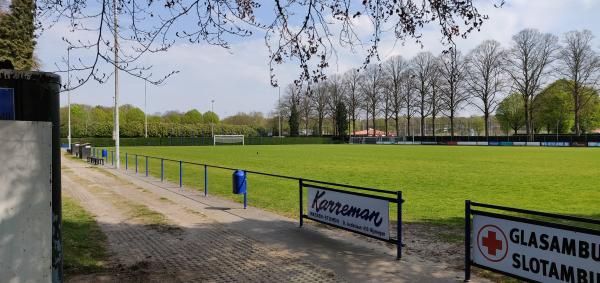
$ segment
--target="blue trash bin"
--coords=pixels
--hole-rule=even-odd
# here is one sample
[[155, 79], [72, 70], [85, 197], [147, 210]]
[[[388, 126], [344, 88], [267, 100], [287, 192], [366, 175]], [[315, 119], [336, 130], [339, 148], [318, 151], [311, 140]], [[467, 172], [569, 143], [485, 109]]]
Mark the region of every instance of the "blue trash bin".
[[106, 149], [102, 149], [102, 158], [108, 158], [108, 150]]
[[244, 171], [242, 170], [235, 170], [233, 174], [233, 194], [245, 194], [247, 191], [246, 175]]

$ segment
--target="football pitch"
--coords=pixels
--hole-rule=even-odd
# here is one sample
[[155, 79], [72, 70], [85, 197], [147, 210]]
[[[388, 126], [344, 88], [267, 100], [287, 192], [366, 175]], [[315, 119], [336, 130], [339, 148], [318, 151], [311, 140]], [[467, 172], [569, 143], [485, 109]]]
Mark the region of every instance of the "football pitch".
[[[536, 210], [589, 217], [600, 218], [600, 148], [500, 147], [420, 146], [352, 145], [282, 145], [278, 146], [233, 146], [123, 147], [122, 152], [122, 162], [128, 152], [128, 171], [135, 171], [135, 154], [216, 165], [331, 182], [396, 191], [402, 190], [405, 201], [402, 213], [405, 221], [447, 224], [454, 226], [462, 225], [464, 217], [464, 204], [465, 200]], [[248, 204], [292, 217], [298, 217], [298, 181], [248, 174]], [[222, 196], [241, 201], [241, 196], [231, 195], [231, 171], [209, 167], [209, 194]], [[183, 164], [183, 183], [185, 188], [204, 189], [204, 168], [200, 166]], [[175, 183], [179, 183], [179, 163], [165, 160], [165, 178]], [[149, 159], [149, 174], [160, 178], [160, 159]], [[145, 158], [138, 157], [138, 174], [145, 174]]]

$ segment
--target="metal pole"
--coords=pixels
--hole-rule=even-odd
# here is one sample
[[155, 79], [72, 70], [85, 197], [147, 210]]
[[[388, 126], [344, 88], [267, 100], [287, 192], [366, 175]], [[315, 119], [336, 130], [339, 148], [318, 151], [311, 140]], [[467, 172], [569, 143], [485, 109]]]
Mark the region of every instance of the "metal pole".
[[114, 83], [115, 81], [114, 90], [115, 94], [114, 99], [114, 137], [115, 141], [116, 161], [116, 168], [119, 169], [120, 167], [120, 142], [119, 119], [119, 79], [119, 73], [118, 50], [118, 21], [117, 0], [113, 0], [113, 7], [114, 29], [114, 60], [115, 74]]
[[207, 165], [204, 165], [204, 195], [206, 198], [208, 191], [208, 178]]
[[114, 165], [114, 151], [111, 151], [111, 165], [115, 166]]
[[148, 138], [148, 128], [147, 111], [147, 82], [145, 79], [144, 92], [144, 107], [145, 131], [145, 138]]
[[[214, 130], [213, 121], [210, 122], [211, 128], [211, 135], [213, 138], [213, 144], [214, 142]], [[211, 111], [214, 115], [215, 114], [214, 111], [214, 100], [211, 100]]]
[[161, 182], [165, 181], [164, 180], [164, 159], [161, 159]]
[[244, 203], [244, 209], [248, 208], [247, 207], [247, 190], [244, 194], [244, 201], [243, 199]]
[[282, 136], [281, 129], [281, 95], [280, 86], [278, 89], [279, 94], [278, 103], [278, 136], [280, 137]]
[[183, 175], [182, 166], [182, 161], [179, 161], [179, 187], [182, 188], [182, 173]]
[[145, 176], [148, 177], [148, 156], [145, 156]]
[[71, 106], [70, 85], [70, 47], [67, 48], [68, 54], [67, 63], [68, 67], [67, 72], [67, 90], [68, 110], [68, 149], [72, 151], [71, 145], [72, 141], [71, 130]]
[[299, 227], [301, 228], [303, 225], [303, 180], [301, 179], [299, 179]]
[[136, 153], [135, 158], [135, 172], [137, 175], [138, 171], [138, 156]]
[[471, 227], [470, 214], [471, 216], [470, 200], [466, 200], [465, 203], [465, 258], [465, 277], [464, 281], [466, 282], [470, 281], [471, 267], [471, 255], [470, 251], [471, 247]]
[[397, 244], [396, 242], [397, 248], [397, 260], [401, 260], [402, 248], [402, 201], [403, 203], [402, 197], [402, 193], [401, 191], [397, 191]]
[[[128, 166], [128, 153], [125, 153], [126, 161], [125, 168], [127, 172]], [[118, 169], [119, 162], [117, 162], [117, 167]], [[118, 150], [117, 153], [118, 155]]]

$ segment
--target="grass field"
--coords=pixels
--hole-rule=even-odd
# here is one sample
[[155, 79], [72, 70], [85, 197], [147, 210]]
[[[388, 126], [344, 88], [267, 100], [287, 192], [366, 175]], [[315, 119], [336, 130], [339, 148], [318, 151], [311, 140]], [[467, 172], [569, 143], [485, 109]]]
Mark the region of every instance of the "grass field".
[[[464, 200], [469, 199], [475, 201], [530, 209], [600, 218], [600, 149], [590, 148], [475, 147], [350, 145], [289, 145], [284, 146], [156, 147], [126, 147], [122, 152], [129, 152], [129, 171], [135, 170], [135, 159], [132, 154], [148, 155], [180, 160], [198, 162], [347, 184], [391, 190], [402, 190], [406, 201], [404, 205], [404, 216], [406, 220], [416, 222], [431, 222], [456, 226], [461, 225], [464, 213]], [[298, 182], [261, 176], [249, 175], [249, 204], [290, 216], [298, 216]], [[239, 201], [242, 197], [231, 195], [231, 171], [209, 168], [209, 193], [225, 196]], [[203, 188], [203, 170], [200, 166], [184, 165], [183, 178], [185, 187]], [[168, 180], [178, 183], [179, 173], [179, 163], [165, 161], [165, 173]], [[160, 177], [160, 160], [149, 159], [149, 170], [152, 175]], [[143, 175], [146, 161], [140, 157], [138, 170]]]

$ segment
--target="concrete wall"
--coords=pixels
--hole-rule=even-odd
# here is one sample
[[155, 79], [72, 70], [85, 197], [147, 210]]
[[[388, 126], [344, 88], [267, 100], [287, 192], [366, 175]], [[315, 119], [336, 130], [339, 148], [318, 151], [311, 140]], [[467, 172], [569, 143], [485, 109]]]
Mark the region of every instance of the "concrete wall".
[[52, 176], [52, 126], [49, 122], [7, 121], [0, 121], [0, 275], [0, 282], [51, 282], [52, 225], [51, 206]]

